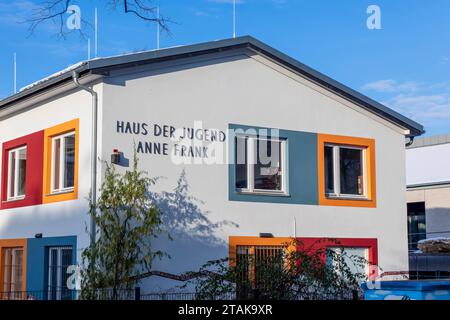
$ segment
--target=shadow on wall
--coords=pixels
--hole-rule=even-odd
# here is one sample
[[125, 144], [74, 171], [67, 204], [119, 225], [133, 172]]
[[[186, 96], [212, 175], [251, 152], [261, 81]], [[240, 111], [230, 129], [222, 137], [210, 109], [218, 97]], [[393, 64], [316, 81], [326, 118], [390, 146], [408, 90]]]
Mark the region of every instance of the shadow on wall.
[[[151, 195], [162, 214], [164, 234], [157, 238], [152, 245], [166, 252], [171, 257], [155, 261], [151, 269], [178, 275], [191, 271], [196, 271], [203, 265], [210, 260], [228, 257], [228, 242], [218, 236], [223, 227], [239, 227], [239, 225], [230, 221], [212, 222], [208, 216], [210, 212], [203, 209], [205, 202], [191, 195], [185, 169], [183, 169], [178, 179], [176, 187], [170, 192], [155, 193]], [[183, 282], [162, 278], [158, 276], [152, 276], [143, 280], [140, 284], [143, 292], [156, 292], [170, 290], [183, 284]], [[167, 240], [167, 234], [171, 236], [172, 240]]]
[[450, 237], [450, 203], [448, 207], [442, 207], [426, 208], [426, 224], [427, 238], [442, 237]]
[[217, 233], [225, 226], [238, 227], [236, 223], [229, 221], [212, 222], [208, 217], [210, 211], [204, 211], [201, 207], [205, 205], [204, 201], [194, 197], [189, 194], [189, 186], [186, 175], [185, 169], [183, 169], [177, 182], [177, 186], [170, 192], [152, 193], [152, 197], [162, 214], [163, 224], [164, 228], [171, 236], [176, 237], [176, 240], [195, 240], [211, 246], [220, 246], [226, 243], [222, 239], [218, 237]]

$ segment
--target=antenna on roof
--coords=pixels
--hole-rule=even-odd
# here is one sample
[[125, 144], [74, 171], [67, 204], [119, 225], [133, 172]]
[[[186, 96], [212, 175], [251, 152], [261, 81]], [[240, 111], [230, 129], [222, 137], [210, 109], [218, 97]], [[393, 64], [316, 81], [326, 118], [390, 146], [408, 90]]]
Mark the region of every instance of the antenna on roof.
[[17, 92], [17, 60], [16, 53], [14, 53], [14, 81], [13, 79], [14, 83], [14, 94], [18, 93]]
[[94, 48], [94, 57], [97, 57], [98, 55], [98, 23], [97, 8], [95, 8], [95, 12], [94, 25], [95, 31]]
[[159, 51], [160, 47], [160, 8], [158, 4], [157, 9], [157, 48]]
[[236, 0], [233, 0], [233, 38], [236, 38]]

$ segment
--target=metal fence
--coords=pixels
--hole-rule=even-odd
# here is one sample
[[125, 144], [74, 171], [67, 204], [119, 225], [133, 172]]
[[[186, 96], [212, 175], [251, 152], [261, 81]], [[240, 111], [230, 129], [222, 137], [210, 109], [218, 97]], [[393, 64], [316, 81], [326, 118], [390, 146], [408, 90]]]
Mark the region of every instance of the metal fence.
[[226, 300], [236, 300], [236, 294], [232, 293], [223, 294], [219, 297], [216, 297], [208, 299], [200, 296], [196, 293], [190, 293], [177, 292], [173, 293], [147, 293], [141, 295], [141, 300], [156, 300], [160, 301], [165, 300], [221, 300], [225, 301]]
[[[66, 289], [62, 290], [57, 290], [53, 289], [46, 291], [26, 291], [4, 292], [0, 292], [0, 300], [48, 300], [53, 301], [82, 300], [83, 298], [80, 290], [70, 290]], [[96, 300], [140, 300], [141, 294], [139, 288], [129, 290], [113, 290], [109, 289], [105, 290], [99, 290], [93, 294], [90, 295], [89, 299]]]
[[[231, 292], [218, 295], [214, 297], [208, 296], [201, 296], [197, 293], [187, 292], [168, 292], [146, 293], [142, 294], [140, 288], [136, 288], [131, 290], [99, 290], [94, 297], [90, 296], [92, 300], [137, 300], [160, 301], [176, 301], [213, 300], [227, 301], [238, 300], [269, 300], [258, 294], [253, 294], [249, 295], [245, 298], [238, 298], [236, 294]], [[83, 296], [81, 295], [81, 291], [73, 290], [65, 290], [56, 296], [54, 291], [27, 291], [5, 292], [0, 292], [0, 300], [67, 300], [83, 300]], [[363, 298], [362, 291], [355, 291], [337, 295], [333, 294], [309, 295], [303, 298], [299, 297], [293, 300], [359, 300]]]
[[50, 291], [24, 291], [4, 292], [0, 292], [0, 300], [75, 300], [79, 299], [79, 291], [73, 290], [63, 290], [59, 292], [53, 290]]
[[409, 278], [417, 280], [428, 279], [450, 279], [450, 254], [438, 253], [433, 254], [429, 253], [409, 253]]

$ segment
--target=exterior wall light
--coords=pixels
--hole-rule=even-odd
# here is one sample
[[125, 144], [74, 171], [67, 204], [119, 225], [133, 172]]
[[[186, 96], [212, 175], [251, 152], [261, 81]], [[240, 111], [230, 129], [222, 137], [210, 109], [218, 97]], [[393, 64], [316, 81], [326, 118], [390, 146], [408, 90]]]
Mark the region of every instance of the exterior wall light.
[[111, 162], [112, 164], [116, 164], [116, 165], [120, 164], [121, 160], [121, 155], [119, 150], [117, 149], [113, 149], [113, 153], [111, 155]]
[[274, 235], [271, 233], [259, 233], [259, 237], [262, 238], [274, 238]]

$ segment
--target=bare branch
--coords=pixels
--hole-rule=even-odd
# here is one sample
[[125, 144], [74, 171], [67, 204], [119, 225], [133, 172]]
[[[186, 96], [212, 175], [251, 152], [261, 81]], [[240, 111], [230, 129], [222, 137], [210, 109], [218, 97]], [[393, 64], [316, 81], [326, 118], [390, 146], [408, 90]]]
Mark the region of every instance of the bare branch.
[[[83, 39], [85, 39], [86, 35], [82, 30], [83, 28], [75, 30], [69, 30], [65, 28], [65, 21], [64, 17], [70, 5], [74, 4], [74, 0], [46, 0], [38, 4], [36, 10], [35, 8], [28, 18], [23, 22], [29, 24], [29, 36], [31, 36], [41, 24], [50, 21], [54, 23], [58, 28], [57, 37], [65, 39], [67, 35], [73, 32], [78, 32]], [[110, 6], [117, 11], [122, 10], [125, 14], [129, 13], [144, 21], [159, 24], [161, 30], [169, 34], [170, 32], [168, 25], [175, 22], [163, 16], [158, 17], [157, 12], [157, 7], [153, 4], [153, 0], [104, 0], [105, 4]], [[93, 28], [92, 24], [88, 21], [82, 18], [81, 19], [81, 24], [88, 27]]]

